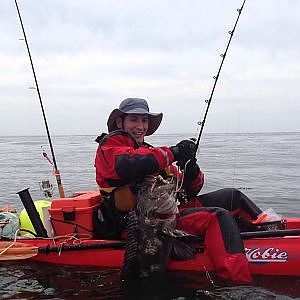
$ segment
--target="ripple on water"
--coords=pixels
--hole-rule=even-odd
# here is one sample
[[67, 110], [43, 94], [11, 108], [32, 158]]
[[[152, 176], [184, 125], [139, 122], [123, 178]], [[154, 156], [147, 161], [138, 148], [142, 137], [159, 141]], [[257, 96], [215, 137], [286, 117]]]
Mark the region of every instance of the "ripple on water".
[[292, 280], [289, 278], [271, 278], [261, 277], [255, 278], [255, 286], [231, 286], [217, 281], [211, 273], [212, 280], [203, 275], [189, 272], [167, 273], [162, 278], [151, 280], [147, 279], [129, 282], [120, 284], [119, 277], [119, 269], [113, 269], [77, 268], [51, 266], [35, 263], [26, 263], [24, 262], [20, 264], [16, 263], [1, 263], [0, 268], [0, 299], [7, 299], [124, 299], [162, 300], [167, 299], [182, 300], [186, 299], [190, 300], [197, 299], [254, 299], [258, 300], [263, 299], [291, 299], [300, 295], [299, 285], [300, 279]]

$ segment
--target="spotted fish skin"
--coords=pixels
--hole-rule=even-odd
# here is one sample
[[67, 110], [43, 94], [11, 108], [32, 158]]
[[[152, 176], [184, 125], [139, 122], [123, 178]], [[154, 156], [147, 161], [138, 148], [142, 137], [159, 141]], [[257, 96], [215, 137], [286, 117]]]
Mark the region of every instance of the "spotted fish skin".
[[140, 236], [138, 247], [137, 259], [139, 262], [139, 278], [151, 277], [163, 274], [166, 268], [169, 258], [172, 247], [172, 239], [159, 228], [145, 224], [140, 224]]
[[124, 259], [124, 263], [121, 274], [123, 279], [138, 278], [143, 278], [153, 276], [160, 275], [165, 271], [172, 247], [172, 239], [168, 232], [172, 232], [176, 226], [176, 217], [178, 210], [174, 193], [174, 184], [161, 179], [157, 179], [157, 177], [150, 177], [137, 185], [137, 208], [128, 214], [127, 233], [127, 244]]

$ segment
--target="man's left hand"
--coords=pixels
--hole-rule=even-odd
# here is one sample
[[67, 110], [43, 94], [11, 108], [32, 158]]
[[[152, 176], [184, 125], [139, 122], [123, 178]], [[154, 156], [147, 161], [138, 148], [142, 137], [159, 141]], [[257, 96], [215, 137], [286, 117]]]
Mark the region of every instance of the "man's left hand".
[[197, 161], [194, 157], [194, 159], [191, 159], [187, 164], [185, 170], [185, 179], [191, 181], [197, 178], [198, 174], [199, 176], [200, 169], [197, 163]]

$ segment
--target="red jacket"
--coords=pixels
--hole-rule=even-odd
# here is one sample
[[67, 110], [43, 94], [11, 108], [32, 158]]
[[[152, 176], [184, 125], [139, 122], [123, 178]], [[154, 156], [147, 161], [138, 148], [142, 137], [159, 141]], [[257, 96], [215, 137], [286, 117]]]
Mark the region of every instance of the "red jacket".
[[[208, 254], [210, 257], [218, 275], [222, 278], [233, 280], [244, 283], [251, 283], [251, 278], [246, 257], [242, 252], [243, 246], [239, 233], [229, 215], [221, 209], [217, 207], [200, 209], [201, 203], [197, 197], [193, 197], [199, 192], [202, 187], [205, 178], [200, 170], [198, 175], [194, 180], [190, 181], [186, 179], [183, 180], [183, 185], [190, 199], [187, 203], [180, 205], [180, 216], [178, 219], [178, 228], [195, 235], [205, 235], [205, 242]], [[173, 154], [168, 147], [152, 147], [146, 144], [139, 146], [131, 135], [122, 131], [115, 131], [107, 135], [103, 135], [98, 139], [99, 145], [95, 159], [96, 175], [97, 182], [100, 188], [119, 187], [147, 175], [162, 173], [169, 175], [172, 173], [176, 176], [183, 176], [173, 164], [174, 158]], [[126, 220], [123, 213], [116, 209], [113, 201], [107, 201], [103, 200], [104, 205], [102, 212], [105, 219], [100, 221], [98, 227], [99, 233], [96, 232], [98, 238], [105, 239], [119, 239], [126, 226]]]
[[[135, 179], [143, 178], [144, 176], [159, 173], [164, 173], [168, 175], [178, 175], [182, 178], [182, 174], [178, 172], [176, 167], [171, 164], [174, 162], [174, 156], [171, 150], [167, 147], [152, 147], [145, 143], [143, 145], [139, 146], [133, 137], [124, 131], [119, 130], [100, 137], [96, 140], [99, 144], [95, 160], [96, 174], [96, 180], [100, 188], [118, 187], [126, 184]], [[201, 171], [200, 171], [198, 176], [192, 182], [184, 181], [185, 186], [196, 195], [202, 187], [204, 182], [204, 177]]]

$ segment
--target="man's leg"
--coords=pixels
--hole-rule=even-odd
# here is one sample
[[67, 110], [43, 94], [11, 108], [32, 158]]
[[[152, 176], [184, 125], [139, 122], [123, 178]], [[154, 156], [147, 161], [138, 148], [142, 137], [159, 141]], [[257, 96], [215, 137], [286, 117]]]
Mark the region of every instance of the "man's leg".
[[191, 208], [185, 209], [180, 212], [180, 217], [178, 221], [178, 228], [195, 235], [204, 235], [206, 248], [209, 256], [215, 268], [216, 274], [223, 279], [229, 280], [240, 283], [251, 283], [252, 281], [247, 259], [244, 253], [244, 247], [236, 224], [232, 217], [227, 210], [216, 207], [206, 208]]
[[253, 219], [256, 219], [258, 215], [262, 212], [261, 209], [256, 206], [247, 196], [238, 190], [233, 188], [227, 188], [221, 189], [216, 191], [201, 195], [197, 196], [199, 200], [204, 207], [220, 207], [226, 209], [231, 212], [237, 210], [241, 210], [247, 214]]

